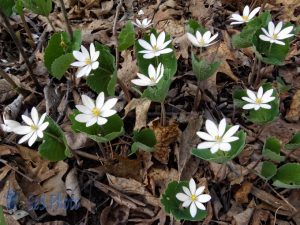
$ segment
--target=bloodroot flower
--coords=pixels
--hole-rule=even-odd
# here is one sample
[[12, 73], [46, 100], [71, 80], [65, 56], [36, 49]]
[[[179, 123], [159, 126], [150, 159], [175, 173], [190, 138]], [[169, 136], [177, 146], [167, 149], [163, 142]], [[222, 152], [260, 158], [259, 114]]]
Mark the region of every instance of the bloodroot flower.
[[145, 54], [142, 56], [146, 59], [149, 59], [160, 56], [162, 54], [166, 54], [171, 52], [174, 50], [171, 48], [167, 48], [167, 47], [171, 42], [171, 40], [169, 40], [165, 42], [166, 35], [165, 32], [161, 32], [156, 39], [155, 35], [152, 33], [150, 36], [150, 43], [146, 42], [145, 40], [139, 39], [138, 41], [141, 47], [142, 47], [146, 50], [142, 50], [138, 52]]
[[273, 91], [273, 89], [271, 89], [267, 91], [264, 93], [262, 87], [260, 87], [257, 93], [257, 94], [252, 91], [247, 89], [247, 97], [242, 97], [243, 100], [249, 103], [245, 105], [244, 104], [243, 109], [252, 109], [257, 110], [261, 108], [267, 109], [271, 109], [271, 105], [267, 104], [275, 99], [275, 97], [272, 97]]
[[76, 105], [76, 108], [83, 114], [78, 114], [75, 118], [78, 122], [85, 123], [86, 123], [86, 127], [90, 127], [96, 123], [99, 125], [103, 125], [108, 122], [106, 118], [116, 114], [116, 110], [111, 109], [115, 106], [117, 102], [117, 98], [112, 98], [104, 102], [105, 101], [105, 97], [103, 92], [101, 92], [95, 101], [86, 95], [81, 95], [83, 105]]
[[70, 65], [81, 68], [76, 72], [76, 77], [88, 76], [92, 70], [94, 70], [98, 68], [99, 66], [99, 62], [96, 60], [99, 58], [100, 52], [95, 50], [95, 47], [93, 43], [91, 43], [89, 48], [90, 52], [82, 45], [81, 46], [81, 52], [79, 51], [73, 51], [73, 55], [78, 61], [72, 63], [72, 64]]
[[4, 116], [3, 114], [3, 120], [4, 124], [0, 124], [1, 128], [4, 132], [13, 132], [13, 130], [17, 127], [21, 125], [19, 122], [12, 120], [7, 120]]
[[250, 9], [248, 5], [246, 5], [243, 11], [243, 15], [242, 16], [238, 14], [232, 14], [230, 19], [233, 20], [235, 20], [235, 22], [231, 22], [230, 26], [231, 25], [233, 25], [246, 23], [253, 19], [255, 15], [259, 12], [260, 8], [260, 7], [255, 8], [251, 13], [250, 10]]
[[38, 137], [43, 139], [43, 131], [47, 128], [49, 124], [48, 122], [44, 122], [46, 116], [45, 112], [40, 119], [37, 111], [35, 107], [33, 107], [31, 111], [31, 118], [25, 115], [21, 115], [23, 120], [26, 124], [25, 126], [23, 125], [18, 126], [11, 130], [15, 133], [19, 135], [24, 135], [19, 141], [18, 143], [20, 144], [28, 140], [28, 146], [32, 146], [35, 141], [36, 141]]
[[231, 145], [230, 143], [235, 141], [239, 139], [238, 137], [234, 136], [233, 135], [238, 131], [239, 127], [239, 125], [235, 125], [230, 128], [225, 132], [226, 128], [226, 120], [225, 118], [220, 121], [220, 123], [218, 126], [213, 122], [210, 120], [206, 120], [205, 126], [208, 133], [199, 131], [197, 134], [201, 139], [205, 140], [205, 142], [201, 142], [197, 147], [197, 149], [210, 149], [210, 150], [213, 155], [215, 153], [219, 150], [224, 151], [226, 152], [231, 150]]
[[156, 70], [152, 64], [151, 63], [148, 67], [148, 76], [143, 75], [145, 74], [137, 73], [137, 76], [140, 78], [138, 79], [133, 79], [131, 82], [139, 86], [155, 86], [160, 81], [163, 76], [164, 72], [164, 68], [163, 64], [160, 63], [157, 68]]
[[268, 25], [268, 31], [264, 28], [262, 28], [262, 30], [265, 35], [259, 35], [259, 38], [264, 41], [281, 45], [285, 45], [285, 44], [282, 40], [286, 39], [295, 35], [291, 33], [294, 27], [292, 26], [287, 27], [282, 30], [283, 24], [284, 23], [280, 22], [275, 26], [273, 22], [271, 20]]
[[203, 35], [198, 31], [196, 31], [196, 35], [194, 36], [193, 34], [189, 33], [187, 33], [187, 36], [191, 43], [196, 47], [207, 47], [215, 43], [217, 42], [212, 42], [217, 38], [218, 34], [219, 33], [217, 33], [211, 37], [211, 35], [212, 35], [210, 31], [206, 31]]
[[190, 213], [192, 217], [195, 217], [197, 213], [197, 208], [201, 210], [206, 210], [205, 205], [204, 207], [203, 203], [206, 203], [211, 200], [211, 196], [207, 194], [202, 194], [205, 188], [206, 187], [202, 186], [198, 188], [196, 188], [196, 184], [194, 180], [192, 178], [189, 182], [189, 188], [188, 188], [184, 186], [182, 187], [184, 193], [178, 193], [177, 192], [176, 197], [178, 200], [183, 202], [182, 206], [185, 207], [185, 208], [190, 206]]
[[137, 19], [136, 18], [135, 22], [132, 22], [134, 25], [142, 29], [145, 29], [151, 26], [152, 22], [151, 24], [151, 20], [149, 20], [146, 18], [141, 21]]

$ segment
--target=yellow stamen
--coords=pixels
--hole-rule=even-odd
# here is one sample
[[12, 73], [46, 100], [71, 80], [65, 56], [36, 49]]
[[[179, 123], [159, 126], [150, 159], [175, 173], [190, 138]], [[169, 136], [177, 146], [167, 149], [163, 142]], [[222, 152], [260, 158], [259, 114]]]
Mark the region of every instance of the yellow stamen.
[[199, 42], [200, 46], [205, 46], [205, 42], [204, 39], [201, 39]]
[[218, 143], [222, 141], [222, 137], [219, 136], [215, 136], [216, 143], [217, 141]]
[[262, 103], [262, 99], [260, 98], [258, 98], [254, 101], [258, 104], [261, 104]]
[[37, 129], [38, 131], [38, 126], [37, 126], [33, 124], [33, 125], [30, 126], [32, 130], [36, 131]]
[[158, 51], [158, 49], [157, 45], [153, 45], [153, 50], [154, 52]]
[[197, 196], [195, 195], [191, 195], [191, 201], [193, 201], [193, 202], [197, 200]]
[[95, 107], [95, 108], [92, 109], [92, 114], [97, 117], [100, 116], [100, 110], [99, 109]]
[[88, 65], [92, 63], [90, 58], [86, 58], [85, 63]]
[[278, 34], [273, 34], [272, 37], [272, 39], [277, 39], [278, 38]]
[[247, 16], [242, 16], [242, 17], [244, 21], [248, 21], [249, 19], [249, 17]]

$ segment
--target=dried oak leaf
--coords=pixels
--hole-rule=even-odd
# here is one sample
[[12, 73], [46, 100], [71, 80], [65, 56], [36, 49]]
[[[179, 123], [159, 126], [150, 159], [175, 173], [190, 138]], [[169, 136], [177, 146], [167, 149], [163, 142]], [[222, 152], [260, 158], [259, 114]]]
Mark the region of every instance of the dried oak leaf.
[[153, 122], [153, 126], [152, 128], [154, 132], [156, 137], [157, 143], [155, 146], [155, 150], [153, 154], [154, 158], [158, 160], [160, 162], [164, 164], [167, 164], [169, 159], [169, 145], [175, 142], [179, 136], [181, 132], [176, 123], [165, 126], [161, 126], [158, 120]]
[[300, 118], [300, 90], [297, 90], [292, 99], [292, 101], [289, 109], [286, 116], [285, 117], [288, 121], [293, 122], [297, 122]]
[[244, 182], [237, 192], [235, 193], [234, 197], [237, 202], [242, 204], [244, 203], [248, 203], [249, 201], [248, 196], [251, 191], [253, 184], [248, 182]]

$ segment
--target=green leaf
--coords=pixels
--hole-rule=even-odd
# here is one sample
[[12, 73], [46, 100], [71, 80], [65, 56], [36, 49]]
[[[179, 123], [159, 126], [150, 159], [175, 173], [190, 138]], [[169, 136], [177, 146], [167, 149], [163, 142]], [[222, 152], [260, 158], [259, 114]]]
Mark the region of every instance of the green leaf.
[[44, 135], [43, 142], [39, 147], [39, 152], [43, 158], [44, 158], [51, 161], [56, 161], [63, 160], [67, 157], [69, 157], [72, 155], [69, 148], [68, 149], [67, 141], [65, 137], [64, 133], [58, 125], [49, 117], [47, 117], [46, 120], [49, 124], [47, 128], [44, 132]]
[[125, 50], [130, 47], [134, 45], [135, 39], [135, 32], [134, 27], [131, 21], [128, 21], [122, 29], [118, 37], [118, 50], [121, 51]]
[[268, 180], [272, 178], [276, 173], [277, 172], [277, 168], [275, 164], [271, 162], [266, 161], [264, 162], [263, 162], [261, 171], [260, 176], [265, 179]]
[[23, 3], [24, 7], [32, 11], [33, 13], [45, 16], [47, 17], [52, 10], [52, 0], [23, 0]]
[[72, 53], [68, 53], [60, 56], [54, 60], [51, 66], [52, 75], [59, 80], [60, 80], [67, 70], [72, 62], [74, 62], [75, 59]]
[[288, 92], [291, 88], [291, 85], [287, 85], [282, 78], [283, 77], [278, 77], [280, 76], [276, 77], [276, 80], [277, 88], [279, 92], [280, 93], [284, 93]]
[[276, 175], [273, 178], [273, 185], [278, 187], [285, 188], [300, 188], [300, 164], [298, 163], [287, 163], [279, 168]]
[[[267, 104], [270, 104], [272, 108], [270, 109], [266, 109], [260, 108], [259, 110], [255, 111], [254, 109], [245, 111], [248, 114], [246, 115], [247, 119], [254, 123], [262, 125], [265, 124], [269, 123], [275, 120], [279, 115], [279, 97], [277, 92], [274, 88], [272, 96], [276, 98], [271, 102]], [[241, 108], [248, 103], [245, 101], [241, 98], [247, 96], [246, 90], [235, 90], [233, 94], [234, 103], [236, 107]], [[267, 84], [262, 85], [264, 92], [265, 92], [273, 87], [270, 83], [265, 83]]]
[[[258, 30], [254, 36], [253, 37], [253, 43], [255, 47], [255, 52], [257, 57], [263, 62], [267, 64], [282, 65], [289, 51], [289, 45], [293, 37], [292, 37], [282, 40], [285, 44], [286, 45], [280, 45], [273, 43], [272, 45], [270, 42], [264, 41], [259, 38], [259, 35], [264, 34], [262, 30]], [[293, 24], [289, 23], [288, 23], [283, 26], [285, 27], [290, 26]]]
[[0, 206], [0, 225], [7, 225], [7, 224], [4, 217], [3, 210], [2, 206]]
[[268, 137], [266, 141], [263, 148], [262, 153], [265, 158], [273, 161], [280, 162], [284, 161], [285, 157], [280, 155], [281, 148], [281, 144], [280, 144], [279, 140], [273, 137]]
[[[138, 53], [143, 49], [137, 41], [135, 46], [136, 48], [136, 54], [139, 70], [139, 72], [147, 76], [148, 74], [148, 66], [151, 64], [157, 68], [158, 64], [161, 63], [164, 65], [164, 76], [156, 86], [152, 87], [148, 87], [144, 92], [143, 97], [146, 97], [152, 101], [157, 102], [163, 102], [168, 93], [169, 88], [173, 77], [177, 70], [177, 62], [176, 57], [173, 51], [167, 54], [163, 54], [158, 57], [150, 59], [144, 59], [142, 53]], [[150, 35], [145, 33], [144, 41], [150, 42]], [[171, 38], [167, 33], [165, 41], [169, 40]], [[155, 30], [153, 32], [154, 35], [158, 36]], [[171, 42], [167, 47], [172, 48]]]
[[297, 132], [292, 138], [289, 142], [289, 143], [286, 144], [285, 147], [287, 150], [294, 150], [300, 148], [300, 132]]
[[187, 32], [192, 34], [195, 35], [196, 31], [198, 31], [202, 34], [204, 34], [207, 30], [206, 28], [199, 24], [196, 20], [190, 19], [187, 24], [186, 26], [186, 30]]
[[95, 47], [97, 51], [100, 51], [99, 64], [99, 65], [98, 69], [93, 71], [93, 74], [89, 75], [87, 78], [86, 82], [92, 90], [93, 90], [98, 93], [103, 92], [104, 92], [106, 96], [113, 96], [115, 92], [115, 86], [117, 81], [117, 77], [115, 63], [115, 59], [113, 55], [112, 55], [107, 47], [99, 43], [96, 43]]
[[17, 0], [13, 9], [17, 14], [22, 15], [23, 13], [24, 4], [23, 6], [23, 0]]
[[265, 12], [260, 15], [256, 17], [252, 20], [246, 24], [241, 33], [233, 36], [232, 41], [234, 48], [244, 48], [252, 46], [253, 44], [252, 40], [255, 33], [259, 30], [261, 30], [261, 27], [265, 27], [271, 19], [271, 15], [270, 12]]
[[99, 143], [102, 143], [110, 141], [118, 137], [124, 133], [124, 127], [123, 120], [116, 114], [108, 118], [108, 122], [100, 127], [97, 123], [92, 126], [88, 127], [87, 128], [85, 123], [81, 123], [76, 120], [75, 119], [76, 115], [80, 114], [81, 113], [77, 110], [73, 110], [73, 114], [69, 116], [72, 123], [72, 127], [71, 127], [73, 131], [78, 133], [79, 132], [85, 133], [88, 137], [95, 141]]
[[207, 79], [211, 76], [216, 72], [220, 65], [220, 63], [219, 61], [215, 61], [210, 64], [205, 61], [205, 59], [197, 59], [193, 53], [192, 54], [192, 68], [198, 80], [202, 81]]
[[[231, 145], [231, 150], [227, 152], [226, 152], [219, 150], [217, 153], [213, 154], [211, 153], [210, 149], [198, 149], [196, 148], [192, 149], [192, 155], [193, 155], [204, 160], [211, 161], [222, 164], [225, 163], [230, 160], [234, 159], [244, 148], [246, 139], [246, 133], [242, 131], [238, 131], [234, 136], [236, 136], [240, 138], [236, 141], [230, 143]], [[228, 128], [230, 127], [229, 125]]]
[[134, 140], [134, 142], [131, 147], [131, 151], [130, 155], [134, 153], [139, 149], [149, 152], [153, 151], [156, 143], [156, 138], [154, 133], [152, 129], [146, 128], [140, 131], [134, 131], [133, 142]]
[[13, 10], [12, 11], [14, 4], [15, 6], [15, 4], [14, 0], [0, 0], [0, 7], [2, 11], [3, 11], [6, 16], [10, 16], [11, 15]]
[[178, 220], [200, 221], [202, 221], [207, 215], [207, 211], [197, 209], [197, 213], [195, 217], [192, 217], [190, 214], [189, 207], [183, 208], [182, 206], [182, 202], [177, 199], [176, 196], [177, 193], [183, 192], [182, 186], [189, 187], [189, 185], [187, 181], [182, 181], [176, 182], [178, 181], [174, 181], [170, 183], [169, 183], [166, 189], [161, 198], [161, 203], [164, 207], [166, 213], [171, 214]]

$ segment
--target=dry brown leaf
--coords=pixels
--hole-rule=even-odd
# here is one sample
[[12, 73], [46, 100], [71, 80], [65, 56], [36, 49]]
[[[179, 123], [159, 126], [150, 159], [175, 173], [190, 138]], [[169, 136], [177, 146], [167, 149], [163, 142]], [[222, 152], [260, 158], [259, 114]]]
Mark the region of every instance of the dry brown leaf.
[[160, 207], [159, 198], [154, 197], [148, 190], [146, 190], [145, 186], [141, 183], [133, 179], [129, 179], [118, 177], [113, 176], [109, 174], [107, 174], [108, 182], [109, 180], [110, 186], [111, 186], [122, 192], [124, 192], [130, 194], [137, 194], [142, 196], [148, 204], [150, 204], [156, 207]]
[[281, 14], [278, 18], [284, 21], [288, 22], [293, 21], [299, 24], [300, 20], [300, 14], [295, 11], [299, 10], [300, 5], [300, 1], [298, 0], [276, 0], [276, 4], [282, 4], [283, 6], [284, 7], [280, 7], [280, 14]]
[[204, 1], [194, 0], [196, 1], [189, 1], [189, 11], [191, 14], [192, 18], [196, 19], [198, 21], [202, 21], [204, 19], [210, 18], [211, 16], [210, 8], [205, 7]]
[[118, 71], [118, 78], [123, 81], [123, 82], [129, 90], [130, 89], [131, 89], [132, 84], [131, 80], [135, 78], [138, 71], [137, 63], [136, 58], [134, 61], [131, 54], [131, 51], [127, 50], [121, 53], [121, 57], [122, 56], [124, 60], [121, 64], [121, 68]]
[[[3, 79], [0, 79], [0, 103], [4, 103], [3, 102], [8, 100], [11, 99], [17, 95], [17, 93], [7, 81]], [[12, 79], [12, 76], [11, 77]]]
[[75, 168], [72, 168], [67, 175], [65, 181], [65, 185], [67, 194], [72, 198], [75, 203], [79, 203], [80, 199], [81, 199], [81, 195], [79, 183], [77, 177], [77, 173]]
[[108, 206], [101, 211], [100, 220], [100, 224], [103, 225], [126, 225], [128, 221], [130, 208], [124, 205], [118, 205], [114, 207], [112, 206]]
[[286, 116], [285, 117], [288, 121], [292, 122], [296, 122], [299, 121], [300, 117], [300, 90], [297, 90], [292, 99], [292, 101], [289, 109]]
[[229, 170], [227, 166], [223, 164], [219, 164], [214, 162], [209, 162], [209, 167], [211, 171], [212, 171], [214, 176], [213, 175], [213, 180], [217, 182], [221, 182], [222, 181], [227, 177]]
[[178, 171], [172, 168], [171, 169], [165, 168], [153, 168], [153, 167], [149, 170], [148, 175], [152, 193], [155, 193], [156, 188], [159, 187], [159, 189], [161, 192], [165, 190], [169, 182], [170, 182], [174, 180], [178, 180], [179, 178], [179, 176]]
[[254, 210], [254, 208], [247, 208], [246, 210], [239, 214], [233, 216], [233, 217], [235, 224], [236, 225], [244, 225], [249, 224], [251, 218]]
[[259, 209], [260, 210], [255, 210], [255, 211], [252, 218], [253, 218], [252, 221], [251, 225], [257, 225], [266, 224], [266, 223], [268, 220], [270, 213], [270, 212], [265, 210]]
[[172, 124], [165, 126], [161, 126], [158, 120], [153, 122], [153, 126], [152, 128], [154, 132], [156, 137], [157, 143], [155, 146], [155, 150], [153, 154], [154, 158], [155, 158], [160, 162], [164, 164], [168, 164], [169, 154], [169, 145], [175, 142], [179, 136], [180, 134], [180, 129], [179, 129], [177, 124]]
[[136, 113], [136, 119], [135, 123], [134, 130], [139, 130], [144, 127], [146, 127], [147, 121], [147, 115], [151, 102], [149, 99], [145, 98], [142, 98], [138, 99], [134, 98], [126, 105], [125, 110], [125, 117], [131, 110], [135, 109]]
[[68, 225], [70, 224], [64, 221], [49, 221], [51, 222], [39, 223], [35, 223], [35, 225]]
[[237, 202], [242, 204], [244, 203], [248, 203], [249, 201], [248, 196], [251, 191], [253, 184], [248, 182], [244, 182], [237, 192], [235, 193], [234, 197]]
[[13, 155], [17, 153], [18, 151], [16, 147], [7, 145], [0, 145], [0, 156], [11, 155]]
[[90, 138], [89, 140], [86, 135], [82, 133], [66, 132], [65, 131], [65, 136], [69, 147], [74, 150], [76, 150], [92, 146], [94, 145], [93, 140], [92, 142]]

